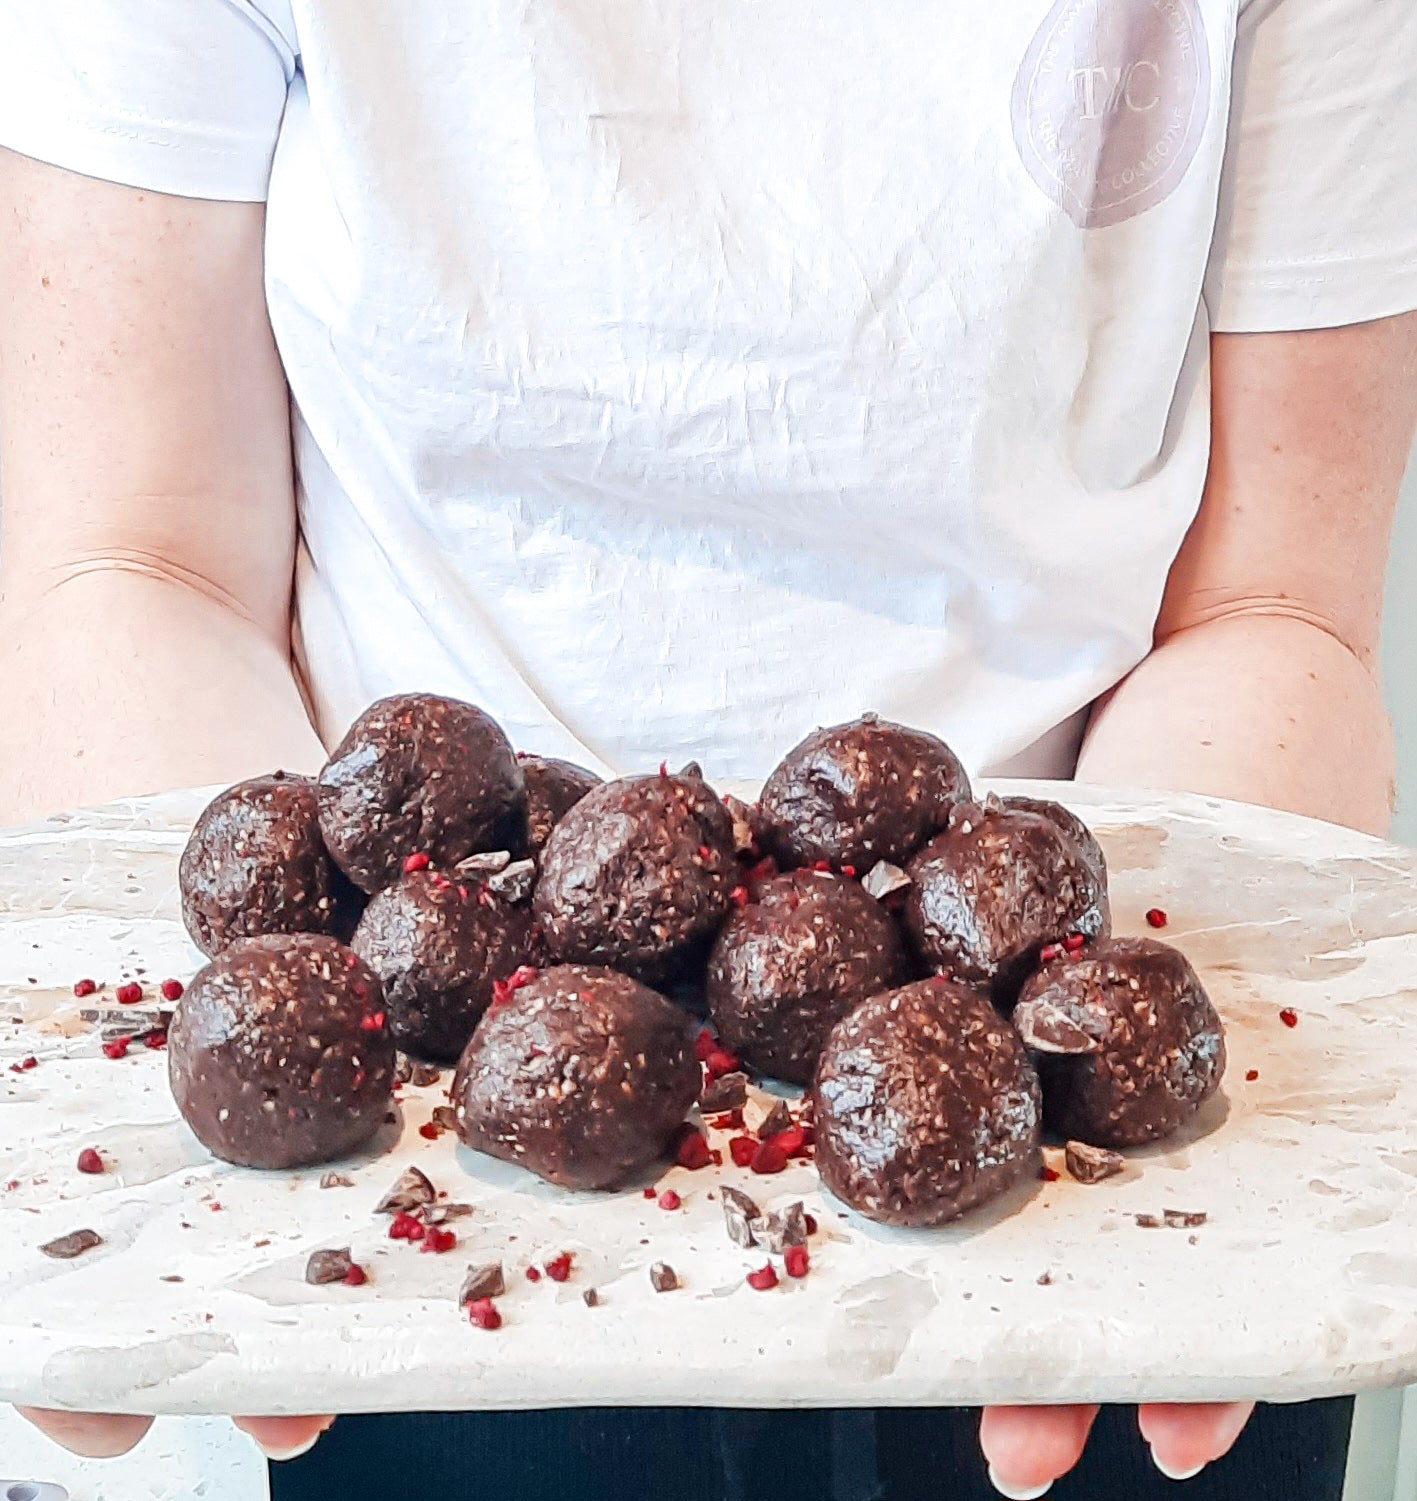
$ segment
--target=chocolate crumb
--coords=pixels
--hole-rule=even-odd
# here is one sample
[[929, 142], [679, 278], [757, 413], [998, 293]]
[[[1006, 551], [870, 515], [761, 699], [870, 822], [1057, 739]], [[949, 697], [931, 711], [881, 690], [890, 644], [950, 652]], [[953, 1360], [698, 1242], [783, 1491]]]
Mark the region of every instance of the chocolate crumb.
[[408, 1082], [417, 1087], [427, 1087], [438, 1083], [442, 1076], [440, 1069], [432, 1065], [421, 1063], [414, 1063]]
[[1052, 1286], [1053, 1280], [1050, 1272], [1044, 1271], [1037, 1279], [1037, 1285], [1043, 1287]]
[[1190, 1212], [1171, 1209], [1164, 1209], [1163, 1216], [1165, 1225], [1170, 1228], [1196, 1228], [1205, 1224], [1208, 1217], [1205, 1212]]
[[744, 1249], [752, 1248], [756, 1243], [753, 1226], [761, 1217], [759, 1207], [748, 1195], [729, 1185], [721, 1188], [723, 1213], [728, 1234], [733, 1243]]
[[600, 1300], [598, 1292], [593, 1286], [584, 1290], [582, 1294], [582, 1300], [587, 1307], [595, 1307], [599, 1305]]
[[491, 1262], [472, 1266], [465, 1277], [458, 1296], [459, 1306], [481, 1299], [502, 1296], [505, 1291], [505, 1278], [502, 1262]]
[[469, 1217], [475, 1212], [472, 1205], [455, 1202], [438, 1203], [428, 1207], [423, 1211], [424, 1222], [429, 1225], [441, 1224], [447, 1221]]
[[701, 1112], [708, 1114], [717, 1114], [740, 1108], [746, 1103], [748, 1082], [746, 1074], [734, 1071], [720, 1076], [706, 1084], [701, 1094], [699, 1103]]
[[512, 905], [522, 903], [531, 895], [536, 879], [536, 866], [534, 861], [527, 859], [511, 863], [503, 870], [490, 876], [487, 881], [488, 888], [502, 900]]
[[777, 1100], [773, 1105], [759, 1127], [757, 1134], [762, 1141], [794, 1128], [795, 1122], [792, 1113], [785, 1101]]
[[447, 1105], [441, 1105], [434, 1108], [431, 1114], [432, 1121], [441, 1129], [447, 1131], [457, 1131], [457, 1120], [456, 1113], [452, 1107]]
[[1065, 1146], [1065, 1162], [1070, 1175], [1078, 1182], [1084, 1184], [1095, 1184], [1121, 1173], [1125, 1167], [1125, 1159], [1118, 1153], [1078, 1141], [1068, 1141]]
[[774, 1255], [782, 1255], [789, 1247], [806, 1245], [808, 1240], [805, 1211], [802, 1202], [796, 1201], [780, 1211], [774, 1212], [753, 1221], [751, 1228], [758, 1244]]
[[1059, 1056], [1083, 1056], [1102, 1052], [1102, 1043], [1083, 1029], [1064, 1007], [1054, 1004], [1045, 997], [1039, 997], [1026, 1008], [1020, 1007], [1015, 1016], [1015, 1026], [1026, 1047], [1035, 1052]]
[[318, 1250], [310, 1254], [305, 1271], [305, 1281], [312, 1285], [323, 1285], [342, 1282], [349, 1273], [353, 1264], [349, 1248]]
[[1145, 1228], [1160, 1228], [1163, 1223], [1161, 1218], [1153, 1214], [1134, 1214], [1134, 1220], [1138, 1227]]
[[185, 1280], [181, 1275], [175, 1274], [167, 1274], [160, 1276], [159, 1280], [165, 1283], [181, 1283]]
[[731, 795], [725, 795], [723, 801], [732, 821], [732, 834], [735, 852], [741, 855], [751, 854], [757, 850], [757, 842], [752, 811], [749, 806]]
[[1194, 1246], [1198, 1244], [1198, 1236], [1192, 1234], [1187, 1237], [1188, 1244]]
[[436, 1196], [432, 1183], [418, 1168], [410, 1167], [404, 1171], [375, 1207], [375, 1213], [402, 1213], [434, 1203]]
[[319, 1181], [319, 1188], [324, 1189], [354, 1187], [353, 1180], [340, 1173], [331, 1171], [325, 1173]]
[[54, 1259], [73, 1259], [87, 1251], [103, 1243], [103, 1238], [91, 1229], [83, 1229], [55, 1239], [38, 1247], [43, 1254]]
[[672, 1267], [663, 1262], [655, 1262], [650, 1269], [650, 1280], [655, 1291], [661, 1293], [677, 1289], [680, 1285], [678, 1278]]
[[268, 1246], [273, 1242], [268, 1238], [257, 1239], [253, 1244], [253, 1248], [264, 1248]]
[[677, 774], [679, 777], [703, 781], [703, 771], [701, 765], [696, 761], [692, 760], [683, 766]]
[[879, 900], [911, 885], [911, 879], [903, 869], [888, 861], [883, 860], [876, 863], [861, 881], [862, 888], [869, 895]]
[[415, 1064], [407, 1055], [401, 1053], [397, 1055], [394, 1074], [395, 1081], [402, 1084], [407, 1084], [412, 1080]]

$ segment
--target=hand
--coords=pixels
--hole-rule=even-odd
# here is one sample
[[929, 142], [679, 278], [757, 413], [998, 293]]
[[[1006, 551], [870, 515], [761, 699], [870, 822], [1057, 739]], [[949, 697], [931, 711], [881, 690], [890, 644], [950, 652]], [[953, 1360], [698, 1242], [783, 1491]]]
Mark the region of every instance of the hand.
[[[1048, 1407], [992, 1407], [985, 1410], [981, 1425], [981, 1443], [995, 1489], [1013, 1501], [1028, 1501], [1041, 1496], [1079, 1461], [1098, 1410], [1095, 1406], [1056, 1406]], [[1152, 1404], [1139, 1407], [1139, 1427], [1158, 1469], [1171, 1480], [1189, 1479], [1231, 1449], [1255, 1408], [1253, 1403], [1235, 1404]]]
[[[89, 1414], [21, 1407], [16, 1410], [54, 1441], [74, 1454], [88, 1458], [113, 1458], [127, 1453], [142, 1440], [153, 1421], [150, 1417]], [[277, 1461], [292, 1459], [308, 1451], [335, 1420], [333, 1416], [234, 1418], [235, 1425], [251, 1436], [269, 1459]]]

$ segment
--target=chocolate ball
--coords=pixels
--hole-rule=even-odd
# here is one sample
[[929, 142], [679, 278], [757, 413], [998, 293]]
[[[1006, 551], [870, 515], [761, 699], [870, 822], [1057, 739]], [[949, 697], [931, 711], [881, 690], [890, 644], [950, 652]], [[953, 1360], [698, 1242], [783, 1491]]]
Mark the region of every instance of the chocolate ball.
[[588, 793], [604, 783], [594, 773], [564, 760], [523, 755], [519, 759], [525, 781], [527, 797], [526, 834], [523, 848], [539, 858], [555, 825]]
[[882, 907], [853, 880], [814, 871], [798, 871], [764, 882], [745, 907], [731, 915], [710, 952], [707, 987], [710, 1010], [722, 1042], [758, 1072], [800, 1085], [809, 1083], [827, 1033], [850, 1009], [873, 994], [900, 984], [908, 975], [908, 962], [897, 927]]
[[196, 975], [176, 1007], [168, 1038], [169, 1078], [178, 1109], [198, 1138], [215, 1156], [238, 1165], [261, 1168], [290, 1168], [331, 1161], [356, 1149], [376, 1133], [389, 1107], [394, 1073], [394, 1044], [385, 1022], [379, 980], [351, 950], [330, 937], [304, 934], [259, 936], [231, 946]]
[[380, 979], [390, 1028], [397, 1047], [415, 1057], [441, 1063], [456, 1063], [477, 1022], [493, 999], [493, 985], [532, 960], [530, 908], [504, 903], [479, 882], [460, 882], [432, 869], [409, 873], [371, 898], [351, 945]]
[[1042, 1107], [1037, 1076], [1014, 1031], [980, 992], [936, 977], [869, 998], [835, 1026], [822, 1052], [813, 1093], [817, 1167], [823, 1182], [841, 1201], [877, 1222], [906, 1226], [940, 1225], [979, 1207], [1038, 1172]]
[[1076, 846], [1100, 887], [1106, 891], [1108, 877], [1105, 855], [1092, 830], [1072, 811], [1056, 801], [1020, 796], [1010, 796], [1002, 799], [1003, 806], [1008, 809], [1037, 814], [1050, 819]]
[[907, 867], [911, 880], [905, 907], [906, 926], [919, 953], [936, 972], [970, 985], [988, 986], [998, 1004], [1010, 1005], [1044, 947], [1077, 933], [1090, 940], [1111, 930], [1107, 894], [1080, 850], [1051, 817], [1008, 807], [964, 804], [953, 809], [947, 829], [930, 841]]
[[627, 976], [606, 969], [569, 965], [545, 970], [485, 1014], [466, 1049], [454, 1077], [452, 1100], [460, 1136], [468, 1146], [522, 1166], [552, 1183], [581, 1190], [616, 1187], [669, 1150], [699, 1092], [700, 1078], [689, 1020], [665, 999]]
[[646, 981], [658, 981], [676, 975], [709, 940], [726, 914], [741, 869], [734, 853], [732, 819], [712, 789], [696, 777], [659, 775], [618, 780], [594, 788], [570, 810], [552, 832], [542, 856], [540, 876], [534, 896], [534, 911], [551, 955], [560, 961], [613, 966]]
[[236, 941], [264, 934], [303, 932], [346, 935], [357, 918], [360, 899], [329, 858], [320, 835], [315, 782], [307, 777], [280, 772], [240, 782], [217, 795], [198, 817], [179, 861], [179, 886], [183, 921], [195, 944], [210, 957]]
[[1100, 1147], [1129, 1147], [1161, 1139], [1185, 1124], [1218, 1088], [1227, 1061], [1222, 1023], [1189, 962], [1174, 948], [1146, 937], [1101, 942], [1076, 955], [1046, 965], [1025, 985], [1013, 1018], [1016, 1029], [1038, 1059], [1048, 1124], [1063, 1135]]
[[526, 793], [523, 775], [505, 735], [490, 717], [470, 704], [429, 694], [403, 694], [376, 701], [354, 722], [320, 774], [318, 791], [320, 828], [332, 858], [357, 886], [371, 894], [397, 878], [408, 855], [424, 854], [435, 866], [450, 867], [472, 852], [516, 848], [524, 828]]
[[902, 865], [934, 831], [944, 826], [953, 803], [970, 796], [969, 781], [960, 762], [944, 742], [931, 735], [868, 715], [852, 723], [816, 730], [791, 751], [767, 779], [760, 801], [774, 851], [785, 864], [808, 865], [824, 860], [837, 869], [850, 864], [862, 875], [880, 859]]

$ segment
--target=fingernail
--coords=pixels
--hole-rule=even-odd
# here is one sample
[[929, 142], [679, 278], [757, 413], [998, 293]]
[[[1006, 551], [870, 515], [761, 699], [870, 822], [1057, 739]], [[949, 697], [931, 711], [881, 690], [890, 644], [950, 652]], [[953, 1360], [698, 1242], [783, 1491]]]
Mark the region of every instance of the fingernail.
[[1185, 1470], [1172, 1470], [1157, 1457], [1153, 1448], [1151, 1454], [1152, 1462], [1157, 1470], [1167, 1479], [1177, 1482], [1184, 1482], [1200, 1474], [1205, 1467], [1204, 1463]]
[[311, 1451], [319, 1441], [325, 1430], [321, 1430], [302, 1443], [290, 1448], [280, 1449], [264, 1446], [260, 1446], [267, 1459], [274, 1463], [281, 1463], [294, 1460]]
[[1037, 1501], [1051, 1490], [1051, 1481], [1039, 1487], [1033, 1488], [1008, 1487], [998, 1476], [991, 1464], [988, 1468], [988, 1481], [998, 1493], [1009, 1501]]

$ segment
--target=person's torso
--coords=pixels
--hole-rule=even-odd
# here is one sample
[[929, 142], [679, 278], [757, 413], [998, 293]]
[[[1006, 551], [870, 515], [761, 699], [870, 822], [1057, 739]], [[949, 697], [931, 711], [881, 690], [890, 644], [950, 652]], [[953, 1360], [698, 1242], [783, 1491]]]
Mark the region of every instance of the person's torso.
[[267, 274], [274, 325], [298, 409], [305, 557], [299, 581], [301, 650], [324, 730], [332, 734], [379, 692], [418, 686], [469, 696], [503, 719], [520, 745], [623, 771], [696, 755], [713, 775], [756, 776], [813, 725], [873, 710], [942, 732], [973, 767], [1067, 772], [1078, 713], [1147, 651], [1165, 575], [1198, 503], [1208, 454], [1207, 327], [1201, 297], [1226, 129], [1234, 0], [1027, 0], [984, 6], [833, 0], [402, 0], [395, 23], [384, 0], [293, 0], [301, 58], [270, 185]]

